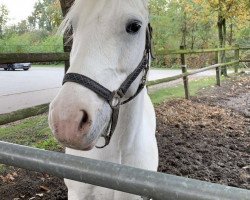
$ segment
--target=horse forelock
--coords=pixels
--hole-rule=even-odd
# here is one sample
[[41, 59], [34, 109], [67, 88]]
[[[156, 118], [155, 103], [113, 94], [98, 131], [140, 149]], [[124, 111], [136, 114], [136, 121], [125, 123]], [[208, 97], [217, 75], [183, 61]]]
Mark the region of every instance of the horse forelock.
[[127, 1], [121, 0], [75, 0], [75, 1], [65, 18], [59, 28], [59, 32], [63, 33], [68, 31], [72, 26], [77, 27], [82, 21], [86, 19], [86, 17], [90, 20], [95, 17], [97, 13], [103, 13], [103, 11], [110, 15], [114, 13], [121, 14], [121, 9], [124, 9], [124, 4], [126, 4], [128, 8], [133, 8], [133, 10], [137, 12], [143, 16], [143, 17], [148, 18], [148, 0], [125, 0]]

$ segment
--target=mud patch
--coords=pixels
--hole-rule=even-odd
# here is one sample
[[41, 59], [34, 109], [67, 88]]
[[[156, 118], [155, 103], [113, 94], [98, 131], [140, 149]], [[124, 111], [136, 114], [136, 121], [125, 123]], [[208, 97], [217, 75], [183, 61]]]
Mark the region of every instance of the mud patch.
[[239, 112], [247, 117], [250, 117], [250, 86], [249, 75], [243, 75], [239, 77], [235, 77], [224, 83], [222, 87], [216, 87], [210, 90], [204, 92], [200, 97], [196, 99], [192, 99], [199, 102], [204, 102], [205, 104], [214, 105], [218, 105], [222, 107], [228, 108], [233, 110]]
[[[247, 117], [250, 118], [250, 92], [249, 93], [240, 95], [236, 98], [234, 98], [230, 100], [226, 103], [226, 106], [235, 110], [237, 110], [243, 114]], [[249, 89], [250, 90], [250, 86]]]
[[47, 174], [39, 173], [21, 169], [10, 168], [7, 172], [0, 176], [0, 194], [1, 200], [35, 200], [39, 199], [56, 200], [67, 200], [67, 189], [61, 178], [53, 177]]
[[159, 171], [166, 173], [217, 183], [243, 188], [250, 189], [250, 174], [248, 170], [250, 163], [250, 134], [248, 130], [249, 120], [238, 114], [232, 111], [215, 106], [215, 107], [191, 101], [180, 100], [164, 103], [161, 107], [157, 109], [158, 122], [157, 137], [159, 145], [160, 161]]

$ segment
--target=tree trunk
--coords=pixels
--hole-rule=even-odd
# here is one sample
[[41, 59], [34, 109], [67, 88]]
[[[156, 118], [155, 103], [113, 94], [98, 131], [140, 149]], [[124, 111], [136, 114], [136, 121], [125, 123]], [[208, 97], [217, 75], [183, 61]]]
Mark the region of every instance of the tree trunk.
[[224, 41], [223, 34], [223, 17], [219, 15], [218, 18], [218, 27], [219, 41], [219, 47], [222, 48], [223, 48], [223, 43], [224, 45], [223, 39]]
[[0, 28], [0, 38], [3, 38], [3, 33], [1, 25]]
[[223, 31], [223, 47], [227, 46], [226, 45], [226, 39], [227, 35], [226, 32], [227, 34], [226, 24], [226, 20], [227, 19], [223, 18], [223, 25], [222, 23]]
[[183, 47], [186, 48], [187, 42], [186, 43], [187, 38], [186, 40], [187, 36], [187, 21], [186, 12], [184, 11], [183, 25], [182, 28], [182, 39], [181, 46], [185, 46]]
[[[218, 17], [218, 25], [217, 23], [218, 27], [219, 41], [219, 47], [221, 48], [225, 48], [226, 44], [226, 20], [221, 14], [221, 12], [219, 12]], [[220, 55], [221, 55], [221, 60], [224, 64], [225, 60], [225, 51], [222, 51]], [[227, 76], [227, 69], [226, 67], [222, 67], [222, 72], [221, 74], [225, 76]]]
[[230, 46], [232, 46], [233, 40], [233, 23], [231, 20], [230, 29], [229, 41], [228, 41]]
[[191, 40], [192, 38], [191, 45], [191, 49], [194, 49], [195, 37], [193, 35], [192, 37]]
[[195, 45], [196, 38], [194, 34], [195, 30], [195, 28], [192, 29], [191, 43], [191, 49], [194, 49], [194, 45]]

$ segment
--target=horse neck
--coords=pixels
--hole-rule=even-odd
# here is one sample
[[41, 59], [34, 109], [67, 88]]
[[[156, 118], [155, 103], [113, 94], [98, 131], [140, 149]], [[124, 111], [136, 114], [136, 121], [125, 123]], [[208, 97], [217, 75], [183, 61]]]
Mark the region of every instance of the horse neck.
[[147, 94], [147, 90], [143, 89], [139, 95], [134, 99], [130, 102], [122, 106], [121, 105], [119, 116], [117, 127], [115, 133], [117, 140], [118, 145], [122, 143], [126, 143], [131, 144], [135, 137], [138, 133], [138, 129], [141, 129], [144, 115], [143, 116], [143, 111], [145, 107], [145, 102], [146, 104], [145, 98]]

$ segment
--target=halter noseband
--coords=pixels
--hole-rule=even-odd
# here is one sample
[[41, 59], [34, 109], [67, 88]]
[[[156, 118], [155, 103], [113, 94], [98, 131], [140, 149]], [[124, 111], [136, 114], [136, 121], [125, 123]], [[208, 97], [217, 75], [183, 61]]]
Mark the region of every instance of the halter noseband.
[[[108, 102], [112, 110], [112, 114], [111, 119], [109, 123], [108, 130], [107, 129], [108, 134], [104, 135], [105, 141], [105, 145], [97, 148], [103, 148], [107, 146], [110, 142], [112, 136], [115, 130], [118, 120], [120, 106], [129, 102], [137, 96], [142, 90], [145, 86], [148, 72], [149, 68], [149, 64], [150, 56], [153, 58], [151, 41], [152, 37], [152, 28], [149, 23], [146, 32], [146, 41], [145, 48], [142, 60], [137, 67], [127, 78], [118, 89], [112, 92], [106, 88], [95, 81], [83, 75], [75, 73], [68, 73], [64, 76], [63, 83], [64, 84], [67, 82], [73, 82], [81, 85], [91, 90], [100, 96]], [[129, 98], [123, 101], [122, 100], [131, 85], [136, 79], [144, 69], [144, 73], [138, 88], [135, 94]]]

